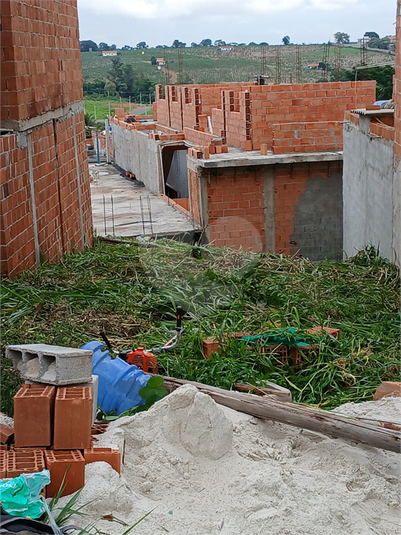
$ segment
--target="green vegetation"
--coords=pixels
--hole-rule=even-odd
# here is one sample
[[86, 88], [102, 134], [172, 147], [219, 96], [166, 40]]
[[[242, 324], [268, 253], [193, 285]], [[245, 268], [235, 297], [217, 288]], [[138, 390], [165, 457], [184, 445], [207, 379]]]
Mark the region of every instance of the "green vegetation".
[[[212, 83], [253, 81], [261, 73], [262, 47], [256, 45], [228, 47], [232, 49], [225, 51], [216, 46], [197, 46], [183, 48], [179, 46], [170, 48], [147, 48], [119, 51], [118, 59], [125, 65], [132, 65], [135, 75], [151, 82], [165, 84], [168, 78], [169, 83], [176, 83], [179, 66], [178, 54], [182, 53], [183, 73], [184, 83]], [[102, 57], [101, 52], [83, 52], [81, 56], [85, 94], [108, 94], [104, 87], [112, 64], [112, 58]], [[281, 64], [281, 82], [297, 81], [297, 47], [293, 45], [267, 46], [266, 51], [265, 74], [270, 75], [272, 81], [276, 81], [276, 60], [279, 53]], [[322, 62], [326, 45], [302, 45], [300, 49], [302, 82], [317, 82], [322, 76], [320, 71], [306, 68], [308, 64]], [[341, 45], [338, 50], [340, 51], [340, 69], [349, 70], [360, 64], [360, 47]], [[375, 51], [367, 50], [367, 64], [384, 65], [394, 61], [394, 57], [390, 57], [386, 51]], [[164, 57], [168, 65], [168, 73], [157, 65], [152, 63], [152, 58]], [[334, 46], [329, 46], [328, 63], [334, 63]]]
[[391, 65], [380, 67], [374, 67], [365, 69], [355, 70], [355, 68], [350, 71], [342, 71], [338, 77], [336, 72], [332, 77], [339, 80], [352, 81], [356, 79], [359, 80], [376, 80], [376, 100], [387, 100], [392, 98], [393, 86], [393, 78], [395, 70]]
[[[234, 250], [192, 246], [160, 239], [151, 249], [134, 241], [116, 245], [98, 241], [93, 249], [81, 254], [65, 255], [58, 265], [43, 263], [36, 272], [26, 271], [16, 280], [2, 280], [2, 344], [42, 342], [77, 347], [91, 340], [100, 340], [99, 331], [105, 331], [116, 349], [121, 350], [143, 346], [148, 348], [158, 346], [170, 338], [175, 324], [175, 307], [180, 304], [185, 311], [183, 338], [174, 350], [158, 355], [160, 373], [230, 389], [234, 383], [268, 380], [290, 388], [295, 400], [331, 408], [343, 402], [368, 400], [382, 380], [397, 380], [399, 369], [400, 339], [400, 285], [399, 270], [379, 256], [373, 248], [366, 249], [353, 258], [341, 263], [313, 263], [306, 259], [269, 254], [263, 255]], [[294, 367], [291, 360], [282, 367], [278, 358], [262, 352], [257, 345], [246, 347], [245, 342], [229, 339], [221, 354], [216, 353], [207, 361], [202, 354], [202, 338], [216, 337], [222, 340], [224, 333], [242, 332], [263, 333], [271, 329], [293, 327], [300, 333], [316, 324], [342, 329], [339, 342], [328, 336], [318, 338], [319, 351], [305, 354], [300, 367]], [[12, 396], [19, 386], [18, 377], [6, 366], [2, 366], [2, 410], [10, 414]]]

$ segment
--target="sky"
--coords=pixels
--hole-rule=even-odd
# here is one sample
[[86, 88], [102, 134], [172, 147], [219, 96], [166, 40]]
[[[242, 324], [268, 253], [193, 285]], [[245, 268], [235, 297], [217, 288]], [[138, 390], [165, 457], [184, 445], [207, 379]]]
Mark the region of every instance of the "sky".
[[78, 0], [78, 6], [80, 26], [80, 39], [115, 44], [119, 48], [125, 45], [133, 46], [142, 41], [153, 47], [159, 44], [170, 46], [175, 39], [189, 44], [207, 39], [241, 43], [258, 42], [264, 41], [271, 45], [280, 44], [283, 37], [288, 35], [294, 44], [333, 42], [335, 32], [344, 32], [350, 35], [351, 41], [356, 41], [367, 31], [375, 31], [382, 37], [395, 34], [395, 26], [396, 0], [212, 0]]

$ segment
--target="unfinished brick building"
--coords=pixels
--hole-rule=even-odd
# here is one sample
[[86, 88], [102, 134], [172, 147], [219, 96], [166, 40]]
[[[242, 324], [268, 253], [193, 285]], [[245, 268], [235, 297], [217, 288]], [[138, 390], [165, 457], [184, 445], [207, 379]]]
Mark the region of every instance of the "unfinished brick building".
[[347, 255], [352, 255], [365, 246], [371, 244], [378, 248], [381, 255], [401, 266], [401, 101], [401, 0], [398, 0], [397, 6], [396, 41], [396, 65], [393, 89], [394, 108], [374, 109], [360, 109], [346, 113], [344, 127], [344, 161], [343, 180], [344, 202], [344, 250]]
[[153, 121], [128, 123], [122, 109], [113, 120], [114, 157], [117, 165], [134, 174], [154, 192], [167, 195], [200, 226], [208, 240], [218, 246], [239, 246], [256, 251], [274, 251], [286, 254], [300, 253], [314, 260], [325, 258], [342, 259], [342, 128], [345, 111], [361, 107], [372, 107], [375, 100], [375, 81], [303, 84], [277, 84], [259, 85], [255, 83], [179, 86], [166, 86], [164, 97], [161, 86], [157, 86]]
[[11, 277], [27, 267], [31, 267], [40, 262], [41, 254], [49, 261], [57, 261], [64, 252], [82, 248], [92, 243], [92, 223], [88, 166], [86, 153], [81, 64], [76, 0], [1, 0], [1, 132], [0, 139], [1, 201], [0, 235], [1, 253], [1, 275]]

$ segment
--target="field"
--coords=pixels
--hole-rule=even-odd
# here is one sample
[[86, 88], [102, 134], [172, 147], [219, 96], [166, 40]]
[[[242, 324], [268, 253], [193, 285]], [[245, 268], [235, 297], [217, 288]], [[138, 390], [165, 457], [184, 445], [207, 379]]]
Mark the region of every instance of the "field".
[[[3, 280], [1, 295], [3, 348], [6, 344], [43, 343], [79, 347], [90, 340], [100, 340], [100, 331], [105, 330], [116, 351], [140, 346], [155, 347], [169, 340], [175, 325], [175, 307], [180, 304], [186, 312], [183, 321], [184, 329], [180, 342], [174, 350], [158, 355], [160, 370], [163, 374], [231, 389], [235, 383], [271, 381], [291, 389], [294, 400], [329, 408], [345, 402], [368, 400], [382, 380], [399, 380], [400, 328], [399, 270], [378, 256], [373, 247], [362, 251], [355, 258], [339, 263], [313, 263], [306, 259], [269, 254], [261, 255], [239, 250], [192, 246], [160, 239], [151, 249], [134, 240], [112, 245], [101, 241], [85, 253], [65, 255], [58, 265], [42, 264], [36, 272], [27, 271], [15, 280]], [[209, 361], [202, 355], [202, 339], [212, 337], [222, 340], [225, 333], [246, 332], [262, 334], [268, 331], [280, 334], [285, 329], [291, 345], [298, 336], [305, 337], [305, 330], [316, 325], [339, 328], [341, 333], [339, 342], [328, 335], [315, 341], [319, 349], [303, 355], [301, 365], [297, 366], [290, 360], [283, 365], [279, 357], [262, 352], [259, 343], [249, 345], [229, 338], [221, 353], [214, 353]], [[2, 357], [2, 411], [12, 413], [12, 397], [19, 385], [19, 379], [6, 360]], [[288, 335], [288, 328], [295, 328], [295, 334]]]
[[[257, 46], [234, 47], [231, 51], [222, 51], [215, 47], [207, 48], [202, 47], [181, 49], [183, 62], [182, 77], [183, 83], [194, 83], [198, 84], [249, 81], [253, 81], [257, 75], [261, 74], [262, 66], [262, 46]], [[265, 64], [264, 73], [271, 77], [272, 81], [290, 82], [313, 82], [322, 78], [322, 72], [307, 68], [307, 64], [323, 62], [324, 45], [303, 45], [299, 47], [300, 61], [300, 69], [297, 73], [297, 46], [290, 45], [265, 47]], [[151, 57], [163, 57], [167, 60], [169, 73], [169, 83], [176, 83], [179, 69], [178, 49], [170, 48], [168, 49], [154, 49], [122, 51], [120, 56], [124, 63], [132, 63], [137, 71], [156, 83], [166, 84], [167, 78], [165, 72], [156, 65], [151, 65]], [[81, 53], [82, 69], [84, 82], [104, 80], [111, 65], [111, 58], [102, 57], [100, 52]], [[330, 46], [328, 60], [333, 68], [349, 69], [360, 64], [360, 48], [351, 46]], [[390, 56], [386, 51], [376, 51], [368, 50], [367, 55], [367, 65], [394, 65], [394, 56]]]

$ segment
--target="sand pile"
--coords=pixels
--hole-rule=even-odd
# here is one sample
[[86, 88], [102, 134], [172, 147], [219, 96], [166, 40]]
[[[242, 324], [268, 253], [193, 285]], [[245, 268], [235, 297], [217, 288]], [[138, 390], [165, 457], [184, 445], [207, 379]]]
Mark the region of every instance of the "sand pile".
[[[259, 420], [219, 406], [214, 401], [191, 386], [183, 386], [143, 413], [118, 420], [110, 425], [110, 430], [100, 437], [99, 447], [125, 443], [125, 463], [120, 477], [106, 463], [94, 463], [86, 467], [86, 483], [78, 503], [93, 502], [86, 507], [88, 517], [74, 519], [82, 527], [110, 513], [130, 526], [151, 510], [150, 515], [129, 533], [152, 535], [168, 533], [175, 535], [287, 535], [354, 535], [394, 535], [400, 533], [400, 455], [364, 446], [354, 447], [351, 443], [277, 423]], [[373, 403], [352, 404], [353, 414], [374, 414], [388, 420], [390, 415], [401, 414], [401, 398], [390, 398]], [[122, 534], [126, 527], [100, 519], [95, 525], [99, 530], [110, 535]], [[348, 403], [337, 411], [351, 410]]]

